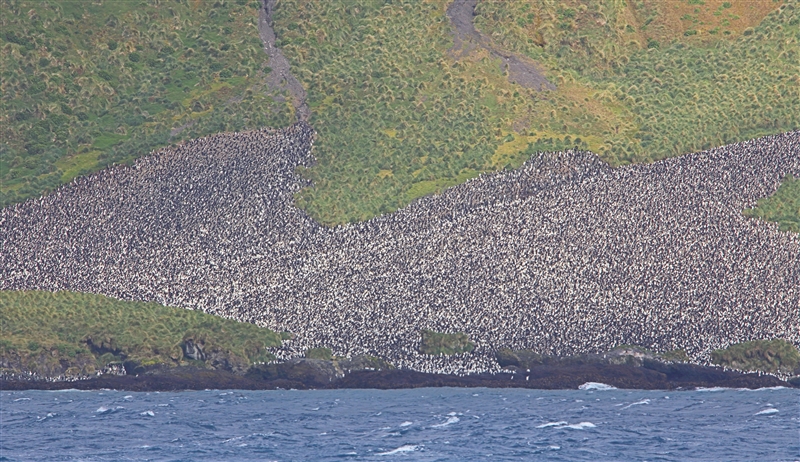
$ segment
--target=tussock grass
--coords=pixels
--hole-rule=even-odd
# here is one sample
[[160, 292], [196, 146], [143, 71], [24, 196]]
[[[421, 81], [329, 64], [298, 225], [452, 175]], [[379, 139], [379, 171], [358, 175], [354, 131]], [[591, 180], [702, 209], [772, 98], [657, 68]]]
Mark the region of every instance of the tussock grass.
[[784, 180], [778, 190], [770, 197], [759, 200], [757, 207], [745, 210], [743, 213], [747, 216], [764, 220], [778, 223], [781, 231], [790, 231], [800, 233], [800, 179], [796, 179], [789, 174]]
[[[528, 56], [542, 64], [547, 78], [558, 86], [558, 91], [535, 92], [510, 83], [496, 60], [480, 48], [457, 60], [450, 52], [453, 40], [444, 0], [407, 4], [401, 2], [336, 0], [328, 2], [280, 1], [275, 19], [283, 50], [308, 92], [313, 115], [311, 121], [320, 134], [314, 150], [320, 163], [304, 173], [316, 186], [301, 192], [297, 202], [322, 222], [332, 224], [361, 220], [399, 208], [417, 197], [433, 193], [485, 171], [517, 167], [534, 152], [579, 147], [594, 151], [612, 165], [646, 162], [800, 127], [800, 84], [796, 65], [799, 54], [800, 6], [797, 0], [751, 3], [746, 10], [709, 0], [702, 5], [674, 2], [533, 1], [529, 2], [479, 1], [475, 24], [500, 47]], [[698, 22], [673, 20], [676, 12], [700, 10]], [[705, 24], [706, 14], [717, 22]], [[716, 35], [708, 31], [721, 27]]]
[[712, 351], [712, 363], [746, 371], [760, 371], [774, 373], [792, 373], [800, 369], [800, 351], [791, 343], [781, 339], [773, 339], [771, 340], [759, 340], [735, 344], [728, 348]]
[[452, 334], [442, 333], [429, 330], [421, 330], [422, 339], [420, 347], [420, 352], [424, 354], [433, 355], [452, 355], [472, 351], [475, 345], [469, 339], [467, 334], [461, 332]]
[[[654, 160], [798, 128], [800, 124], [800, 79], [797, 73], [797, 63], [800, 56], [800, 4], [795, 0], [772, 2], [746, 2], [726, 9], [717, 1], [699, 2], [605, 2], [591, 0], [587, 2], [479, 2], [476, 26], [506, 48], [525, 54], [547, 66], [550, 79], [562, 82], [558, 91], [578, 105], [585, 105], [594, 116], [605, 117], [613, 113], [617, 120], [610, 131], [595, 125], [574, 126], [574, 120], [581, 120], [567, 105], [551, 116], [560, 119], [578, 135], [586, 139], [596, 135], [604, 140], [596, 152], [613, 165]], [[699, 19], [692, 27], [692, 20], [673, 21], [673, 14], [696, 10], [702, 19], [706, 10], [721, 11], [715, 18], [721, 22], [735, 11], [742, 15], [725, 30], [731, 34], [708, 34], [711, 25]]]
[[264, 89], [264, 73], [269, 71], [256, 26], [260, 2], [253, 0], [224, 0], [191, 4], [187, 0], [114, 1], [92, 2], [85, 1], [55, 2], [0, 0], [0, 150], [0, 207], [38, 195], [74, 178], [113, 163], [125, 162], [173, 142], [223, 131], [285, 126], [292, 122], [292, 111], [285, 102], [275, 101]]
[[0, 291], [0, 325], [2, 332], [1, 353], [16, 352], [33, 356], [45, 351], [68, 358], [83, 354], [94, 354], [100, 366], [112, 361], [126, 359], [145, 364], [179, 364], [183, 359], [181, 345], [186, 338], [203, 343], [205, 352], [219, 351], [232, 356], [245, 363], [269, 360], [273, 357], [264, 349], [281, 345], [281, 334], [251, 324], [239, 322], [195, 311], [163, 306], [155, 303], [125, 302], [98, 295], [67, 292], [15, 291]]
[[[437, 192], [486, 171], [517, 167], [535, 152], [577, 147], [593, 150], [612, 165], [650, 161], [800, 127], [800, 0], [759, 0], [743, 3], [706, 0], [607, 2], [596, 0], [505, 2], [480, 0], [474, 24], [499, 47], [539, 61], [556, 91], [537, 92], [510, 83], [496, 59], [480, 48], [457, 58], [452, 54], [453, 34], [446, 12], [449, 0], [408, 3], [384, 0], [281, 0], [275, 12], [275, 30], [294, 73], [307, 90], [312, 124], [320, 134], [314, 148], [319, 164], [302, 172], [315, 185], [298, 193], [298, 204], [322, 222], [330, 225], [361, 220], [392, 211], [421, 196]], [[126, 161], [168, 143], [213, 132], [289, 124], [293, 112], [288, 103], [263, 93], [263, 73], [268, 72], [256, 27], [259, 2], [246, 0], [201, 2], [151, 0], [143, 2], [40, 2], [2, 0], [0, 107], [0, 206], [27, 198], [110, 163]]]

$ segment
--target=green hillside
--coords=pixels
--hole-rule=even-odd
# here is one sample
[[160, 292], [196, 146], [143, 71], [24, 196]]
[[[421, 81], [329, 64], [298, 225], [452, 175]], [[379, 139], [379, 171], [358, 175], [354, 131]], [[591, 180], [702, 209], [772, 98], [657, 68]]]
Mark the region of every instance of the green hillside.
[[58, 2], [4, 0], [0, 2], [0, 141], [0, 207], [48, 191], [74, 177], [116, 162], [127, 161], [173, 142], [223, 131], [286, 125], [292, 121], [292, 110], [285, 102], [275, 102], [264, 85], [264, 72], [269, 71], [256, 26], [260, 2], [247, 0], [206, 2], [170, 1], [88, 1]]
[[167, 307], [154, 303], [125, 302], [98, 295], [66, 292], [12, 291], [0, 291], [0, 353], [6, 358], [20, 356], [35, 361], [42, 356], [57, 363], [62, 359], [68, 362], [78, 356], [94, 358], [92, 367], [101, 367], [109, 361], [131, 360], [143, 364], [177, 364], [184, 360], [181, 344], [187, 339], [204, 343], [204, 351], [210, 355], [215, 352], [229, 363], [240, 363], [244, 368], [257, 361], [264, 361], [273, 358], [264, 348], [281, 346], [282, 336], [270, 330], [196, 311]]
[[[670, 1], [604, 2], [593, 0], [582, 2], [480, 2], [476, 25], [503, 45], [545, 64], [562, 88], [582, 96], [587, 106], [594, 105], [618, 113], [619, 127], [607, 132], [596, 132], [590, 127], [567, 123], [567, 129], [586, 136], [595, 135], [604, 140], [597, 152], [612, 164], [646, 161], [705, 149], [800, 127], [800, 8], [799, 2], [753, 2], [746, 5], [724, 2], [692, 0]], [[756, 26], [737, 30], [736, 25], [745, 26], [744, 18]], [[669, 16], [680, 16], [679, 24], [669, 22]]]
[[299, 203], [322, 221], [331, 224], [364, 219], [397, 208], [417, 197], [463, 181], [479, 172], [520, 165], [532, 152], [576, 146], [592, 149], [613, 165], [654, 160], [800, 127], [800, 44], [800, 12], [797, 2], [751, 2], [747, 7], [712, 1], [650, 2], [550, 1], [507, 2], [479, 1], [475, 23], [498, 47], [529, 56], [541, 64], [547, 77], [559, 87], [556, 91], [535, 92], [510, 83], [495, 58], [480, 47], [459, 60], [454, 59], [452, 29], [445, 12], [450, 2], [442, 0], [413, 3], [359, 0], [308, 1], [286, 0], [279, 3], [275, 22], [281, 46], [308, 92], [313, 114], [311, 122], [320, 134], [315, 153], [320, 163], [305, 173], [316, 185], [300, 194]]
[[761, 199], [755, 208], [743, 211], [745, 215], [751, 217], [778, 223], [781, 231], [790, 231], [800, 233], [800, 179], [795, 179], [790, 174], [783, 182], [774, 195], [768, 198]]
[[[314, 148], [318, 164], [302, 173], [316, 184], [298, 194], [298, 204], [325, 224], [364, 220], [487, 171], [518, 166], [534, 152], [578, 146], [593, 151], [613, 165], [648, 161], [800, 127], [800, 2], [794, 0], [735, 2], [712, 0], [563, 1], [537, 0], [513, 2], [478, 1], [475, 24], [497, 49], [533, 58], [558, 90], [540, 92], [510, 83], [495, 55], [480, 45], [463, 55], [453, 52], [454, 32], [446, 13], [450, 0], [407, 2], [387, 0], [280, 0], [274, 13], [278, 44], [292, 64], [292, 71], [308, 91], [312, 125], [320, 133]], [[264, 85], [264, 73], [269, 71], [256, 27], [260, 1], [151, 0], [136, 2], [33, 2], [2, 0], [0, 131], [0, 206], [48, 191], [75, 176], [142, 155], [174, 141], [221, 131], [287, 125], [294, 112], [284, 98], [272, 99]]]

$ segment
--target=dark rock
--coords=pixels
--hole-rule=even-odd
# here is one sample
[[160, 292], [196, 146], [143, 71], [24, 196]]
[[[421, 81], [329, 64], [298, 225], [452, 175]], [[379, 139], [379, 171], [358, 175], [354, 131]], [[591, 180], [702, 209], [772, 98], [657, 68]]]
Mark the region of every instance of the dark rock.
[[300, 382], [308, 386], [317, 387], [324, 387], [329, 385], [343, 374], [337, 370], [332, 361], [321, 360], [317, 359], [297, 358], [281, 363], [276, 363], [254, 366], [247, 372], [246, 376], [252, 378], [258, 377], [262, 380], [270, 381], [279, 380], [284, 380]]
[[349, 359], [338, 361], [338, 367], [343, 371], [349, 374], [350, 373], [360, 371], [377, 371], [395, 369], [393, 365], [382, 359], [372, 356], [364, 355], [360, 355]]
[[183, 354], [185, 358], [193, 360], [206, 361], [206, 355], [203, 350], [204, 344], [202, 341], [196, 343], [191, 339], [186, 339], [182, 345]]

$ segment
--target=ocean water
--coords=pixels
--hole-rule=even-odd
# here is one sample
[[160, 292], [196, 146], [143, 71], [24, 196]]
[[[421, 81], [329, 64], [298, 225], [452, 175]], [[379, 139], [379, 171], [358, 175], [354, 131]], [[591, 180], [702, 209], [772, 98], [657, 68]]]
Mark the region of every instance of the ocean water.
[[161, 393], [136, 393], [120, 391], [44, 391], [0, 392], [0, 460], [73, 460], [90, 461], [113, 460], [424, 460], [622, 460], [626, 461], [703, 460], [800, 460], [800, 390], [780, 388], [753, 390], [714, 389], [687, 391], [639, 391], [606, 389], [600, 384], [585, 386], [583, 390], [553, 391], [506, 389], [431, 388], [408, 390], [246, 391], [214, 390]]

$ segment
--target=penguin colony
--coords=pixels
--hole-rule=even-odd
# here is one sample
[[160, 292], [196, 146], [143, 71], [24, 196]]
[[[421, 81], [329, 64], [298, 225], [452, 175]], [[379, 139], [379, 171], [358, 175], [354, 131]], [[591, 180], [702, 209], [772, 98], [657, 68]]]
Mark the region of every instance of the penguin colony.
[[[775, 191], [786, 174], [800, 175], [800, 130], [656, 162], [612, 169], [592, 153], [573, 151], [537, 155], [517, 170], [486, 174], [433, 196], [425, 197], [396, 212], [361, 223], [327, 228], [294, 206], [293, 194], [311, 185], [294, 173], [298, 166], [312, 166], [313, 128], [302, 121], [286, 129], [220, 134], [188, 142], [75, 181], [42, 198], [0, 210], [0, 288], [90, 292], [127, 300], [150, 301], [212, 313], [296, 334], [276, 352], [280, 358], [299, 356], [309, 347], [330, 347], [337, 356], [368, 354], [383, 357], [398, 366], [428, 372], [464, 374], [499, 370], [493, 352], [504, 347], [561, 355], [605, 351], [621, 344], [636, 344], [659, 351], [683, 348], [700, 364], [708, 361], [710, 351], [740, 341], [779, 337], [800, 345], [800, 238], [770, 223], [746, 218], [741, 212]], [[418, 354], [421, 329], [467, 333], [476, 346], [473, 352], [445, 358]]]

